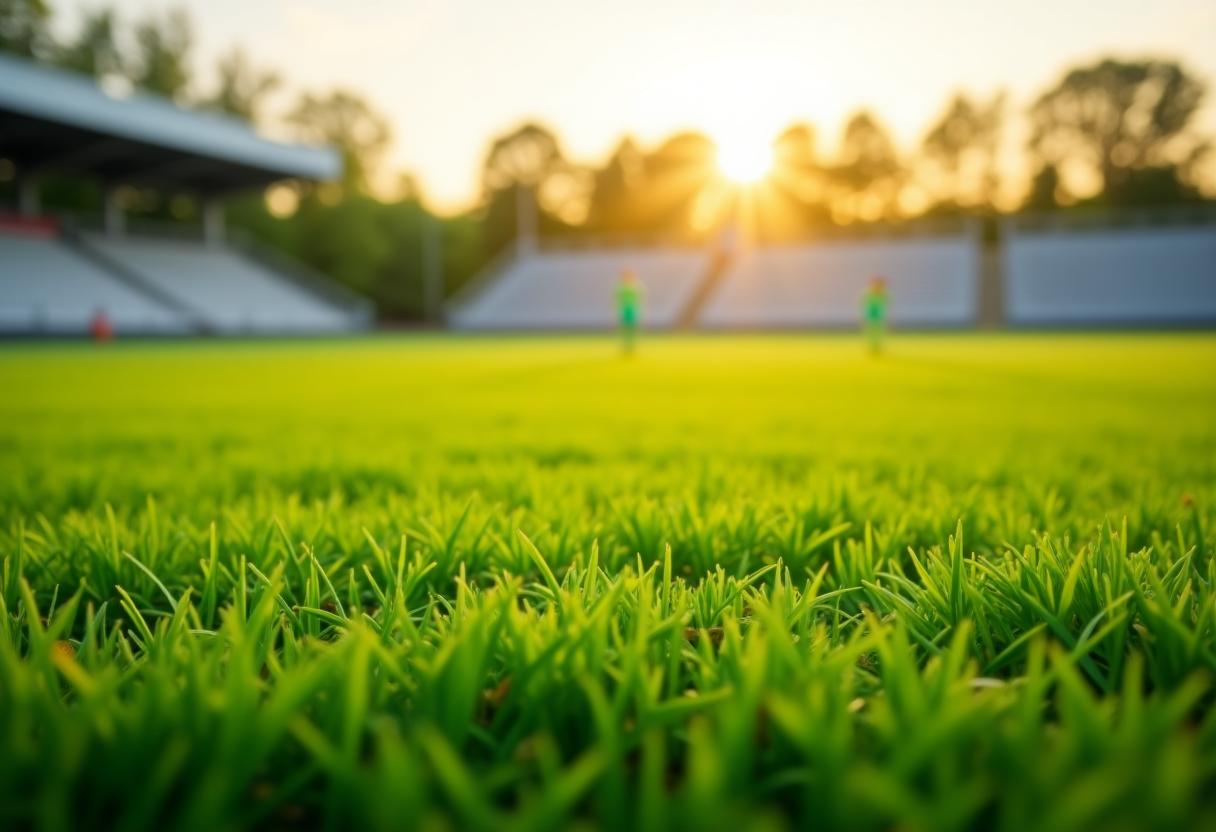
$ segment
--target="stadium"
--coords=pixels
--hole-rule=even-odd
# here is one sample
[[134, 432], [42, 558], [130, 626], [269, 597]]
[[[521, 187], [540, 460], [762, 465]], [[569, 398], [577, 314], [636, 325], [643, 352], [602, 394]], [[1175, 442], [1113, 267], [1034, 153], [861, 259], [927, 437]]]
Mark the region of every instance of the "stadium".
[[[647, 9], [465, 1], [416, 9], [359, 0], [340, 10], [196, 3], [176, 10], [12, 0], [0, 15], [0, 830], [859, 830], [1198, 830], [1216, 828], [1216, 201], [1211, 56], [1202, 47], [1216, 20], [1189, 0], [1095, 12], [1085, 0], [1063, 0], [1052, 13], [1009, 3], [967, 13], [935, 0], [916, 13], [727, 3], [697, 12], [664, 0]], [[913, 141], [900, 107], [931, 86], [959, 90]], [[820, 139], [812, 120], [842, 127], [836, 146]], [[927, 50], [969, 55], [967, 66], [926, 59]], [[259, 50], [218, 51], [233, 31]], [[1016, 55], [985, 39], [998, 22]], [[302, 89], [261, 62], [290, 66]], [[972, 92], [997, 76], [1011, 91]], [[1064, 20], [1068, 37], [1039, 37]]]
[[[102, 310], [122, 334], [164, 335], [356, 332], [370, 326], [371, 306], [299, 263], [278, 262], [264, 250], [226, 240], [222, 197], [287, 179], [321, 181], [339, 178], [341, 161], [335, 151], [271, 143], [234, 120], [188, 112], [155, 97], [113, 98], [85, 78], [0, 56], [4, 154], [21, 174], [18, 208], [2, 221], [6, 283], [0, 325], [9, 334], [87, 334], [93, 316]], [[1077, 224], [1050, 217], [1016, 216], [1003, 221], [996, 245], [986, 245], [974, 223], [923, 223], [924, 227], [868, 228], [853, 236], [792, 245], [748, 246], [719, 264], [717, 246], [625, 248], [542, 249], [521, 211], [517, 240], [506, 256], [478, 276], [451, 305], [447, 319], [457, 330], [577, 330], [613, 328], [611, 293], [623, 267], [638, 270], [650, 292], [647, 325], [656, 329], [775, 329], [844, 328], [856, 325], [856, 298], [875, 274], [888, 279], [900, 326], [918, 328], [1205, 325], [1216, 321], [1216, 213], [1203, 206], [1192, 210], [1126, 212]], [[121, 188], [143, 186], [203, 195], [200, 223], [169, 235], [129, 230], [118, 197]], [[37, 175], [67, 171], [104, 182], [104, 210], [100, 218], [55, 217], [39, 211]]]
[[[86, 335], [95, 314], [106, 314], [120, 334], [173, 335], [357, 331], [367, 327], [370, 311], [366, 303], [294, 262], [283, 269], [226, 241], [222, 196], [231, 191], [257, 188], [285, 178], [334, 179], [342, 163], [335, 152], [274, 144], [258, 137], [242, 122], [184, 112], [169, 101], [147, 96], [129, 99], [112, 98], [91, 80], [0, 55], [0, 121], [6, 158], [21, 172], [18, 210], [5, 216], [0, 231], [0, 257], [6, 263], [0, 329], [11, 334]], [[191, 240], [129, 232], [119, 200], [119, 188], [152, 184], [169, 190], [203, 194], [204, 212]], [[78, 223], [39, 211], [37, 175], [66, 171], [105, 182], [104, 210], [100, 223]]]

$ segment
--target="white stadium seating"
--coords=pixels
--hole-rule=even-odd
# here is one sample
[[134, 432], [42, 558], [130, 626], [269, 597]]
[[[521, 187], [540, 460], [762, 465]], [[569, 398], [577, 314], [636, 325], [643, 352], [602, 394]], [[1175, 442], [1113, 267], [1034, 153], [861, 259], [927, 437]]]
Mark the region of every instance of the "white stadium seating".
[[1123, 230], [1012, 233], [1007, 236], [1004, 272], [1006, 317], [1012, 325], [1040, 325], [1195, 324], [1216, 321], [1216, 226], [1184, 228], [1138, 228]]
[[859, 320], [860, 298], [872, 276], [886, 278], [891, 299], [890, 314], [893, 326], [914, 327], [967, 326], [976, 322], [978, 301], [979, 244], [968, 235], [946, 237], [837, 241], [754, 249], [745, 253], [731, 266], [699, 317], [703, 327], [745, 329], [855, 326]]
[[[342, 175], [342, 156], [337, 148], [282, 143], [259, 135], [246, 120], [201, 109], [189, 109], [166, 97], [140, 91], [115, 97], [90, 77], [12, 55], [0, 54], [0, 124], [5, 164], [22, 175], [20, 187], [0, 204], [0, 334], [85, 334], [101, 312], [118, 333], [323, 333], [364, 329], [371, 323], [371, 304], [278, 255], [258, 250], [253, 240], [237, 249], [225, 244], [224, 202], [230, 194], [255, 193], [282, 180], [333, 181]], [[122, 187], [151, 182], [164, 198], [191, 193], [198, 201], [200, 223], [193, 227], [124, 215]], [[104, 195], [100, 216], [43, 214], [40, 210], [40, 180], [62, 176], [95, 183]], [[179, 241], [181, 234], [196, 235], [208, 243]], [[142, 227], [153, 236], [125, 235]], [[106, 236], [81, 233], [104, 227]]]
[[644, 287], [645, 299], [642, 326], [649, 328], [670, 328], [676, 324], [709, 266], [709, 257], [700, 251], [623, 249], [588, 252], [538, 252], [518, 256], [470, 299], [450, 310], [449, 321], [457, 329], [490, 330], [558, 330], [603, 329], [615, 326], [614, 292], [623, 268], [633, 268]]
[[182, 316], [108, 274], [100, 267], [67, 246], [51, 233], [0, 229], [0, 332], [63, 334], [87, 332], [95, 315], [103, 310], [117, 332], [184, 332], [189, 324]]
[[85, 238], [88, 246], [164, 295], [191, 309], [202, 325], [210, 330], [222, 333], [289, 332], [336, 332], [354, 329], [351, 314], [296, 286], [277, 274], [230, 248], [187, 242], [91, 235]]
[[357, 330], [365, 327], [365, 310], [331, 302], [234, 249], [187, 242], [87, 235], [71, 243], [48, 228], [0, 227], [0, 334], [85, 334], [98, 313], [104, 313], [118, 334], [184, 334], [202, 331], [231, 334], [246, 333], [321, 333]]

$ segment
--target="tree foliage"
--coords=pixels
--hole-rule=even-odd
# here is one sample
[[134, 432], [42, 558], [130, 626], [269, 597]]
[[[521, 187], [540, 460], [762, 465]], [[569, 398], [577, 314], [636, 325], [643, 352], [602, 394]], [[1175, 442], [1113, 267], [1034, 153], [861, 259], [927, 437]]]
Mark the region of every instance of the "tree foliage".
[[630, 140], [624, 140], [604, 167], [594, 175], [595, 187], [587, 226], [598, 232], [636, 234], [656, 234], [666, 237], [687, 236], [697, 224], [698, 200], [715, 194], [707, 189], [716, 175], [716, 148], [709, 139], [697, 133], [683, 133], [672, 137], [648, 153], [644, 153]]
[[45, 0], [0, 0], [0, 50], [26, 57], [43, 58], [47, 57], [53, 48], [53, 41], [48, 28], [50, 9]]
[[557, 137], [545, 127], [534, 123], [526, 124], [492, 142], [482, 167], [482, 203], [477, 212], [483, 223], [482, 248], [484, 256], [493, 257], [519, 234], [521, 202], [534, 201], [538, 231], [543, 234], [566, 233], [573, 224], [583, 223], [590, 209], [594, 183], [590, 172], [568, 160], [563, 154]]
[[1004, 95], [1000, 92], [988, 102], [976, 101], [959, 92], [951, 101], [939, 121], [930, 129], [922, 144], [922, 155], [930, 176], [928, 188], [938, 202], [970, 207], [990, 207], [1000, 183], [997, 154], [1003, 123]]
[[873, 220], [897, 216], [899, 192], [905, 179], [905, 170], [899, 158], [893, 142], [886, 130], [873, 115], [864, 111], [853, 116], [846, 126], [841, 144], [840, 161], [830, 169], [831, 188], [829, 197], [833, 216], [839, 220]]
[[832, 168], [817, 152], [817, 132], [811, 124], [796, 124], [784, 131], [773, 143], [773, 167], [767, 181], [757, 184], [757, 195], [763, 199], [764, 212], [757, 224], [761, 229], [756, 238], [766, 242], [787, 242], [803, 239], [814, 229], [830, 225], [832, 221], [829, 199], [832, 192]]
[[785, 130], [774, 142], [774, 169], [779, 176], [794, 184], [797, 196], [805, 201], [821, 197], [822, 189], [815, 186], [821, 183], [823, 172], [816, 158], [816, 135], [813, 127], [806, 124], [796, 124]]
[[503, 190], [516, 184], [535, 188], [541, 185], [547, 177], [565, 163], [556, 138], [548, 129], [535, 124], [526, 124], [513, 132], [494, 141], [490, 148], [482, 173], [482, 181], [485, 192]]
[[593, 185], [590, 173], [565, 158], [555, 135], [545, 127], [532, 123], [528, 123], [492, 143], [482, 170], [482, 187], [485, 198], [493, 200], [496, 194], [521, 186], [533, 191], [540, 206], [543, 210], [567, 223], [579, 223], [587, 216], [590, 195]]
[[263, 106], [266, 98], [282, 86], [283, 79], [277, 72], [260, 70], [253, 65], [242, 48], [236, 47], [219, 59], [217, 66], [218, 86], [214, 93], [201, 101], [202, 106], [240, 117], [252, 123], [258, 123], [261, 119]]
[[391, 140], [391, 131], [386, 119], [372, 108], [364, 98], [350, 91], [338, 89], [325, 95], [303, 94], [286, 120], [297, 129], [301, 138], [319, 144], [333, 145], [341, 151], [343, 162], [343, 187], [350, 194], [370, 191], [381, 159]]
[[124, 75], [128, 69], [129, 59], [125, 57], [118, 43], [118, 24], [116, 12], [111, 8], [102, 7], [85, 11], [79, 30], [74, 38], [59, 49], [57, 55], [57, 64], [64, 68], [101, 78], [113, 75]]
[[593, 196], [586, 224], [602, 232], [619, 232], [632, 230], [636, 220], [632, 209], [636, 193], [645, 187], [648, 180], [645, 155], [631, 138], [626, 137], [619, 144], [602, 168], [593, 173]]
[[190, 58], [194, 37], [191, 21], [184, 9], [175, 8], [161, 15], [151, 14], [135, 25], [134, 31], [135, 53], [130, 77], [133, 84], [142, 90], [171, 97], [183, 97], [191, 84]]
[[[1138, 171], [1161, 169], [1185, 174], [1204, 149], [1203, 142], [1189, 129], [1206, 92], [1205, 85], [1176, 63], [1156, 60], [1129, 62], [1108, 59], [1070, 71], [1056, 87], [1043, 94], [1029, 111], [1033, 127], [1030, 149], [1041, 165], [1054, 165], [1066, 178], [1095, 180], [1095, 190], [1115, 202], [1135, 201], [1135, 185], [1146, 180]], [[1076, 184], [1069, 186], [1075, 196]]]

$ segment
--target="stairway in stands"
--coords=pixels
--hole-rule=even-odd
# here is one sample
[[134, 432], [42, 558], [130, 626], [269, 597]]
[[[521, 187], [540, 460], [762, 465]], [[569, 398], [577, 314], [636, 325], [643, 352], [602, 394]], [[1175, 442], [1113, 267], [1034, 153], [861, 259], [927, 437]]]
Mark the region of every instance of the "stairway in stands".
[[676, 326], [678, 330], [689, 330], [696, 329], [703, 309], [712, 297], [729, 269], [733, 259], [728, 255], [716, 252], [710, 259], [706, 270], [699, 282], [696, 289], [679, 316]]

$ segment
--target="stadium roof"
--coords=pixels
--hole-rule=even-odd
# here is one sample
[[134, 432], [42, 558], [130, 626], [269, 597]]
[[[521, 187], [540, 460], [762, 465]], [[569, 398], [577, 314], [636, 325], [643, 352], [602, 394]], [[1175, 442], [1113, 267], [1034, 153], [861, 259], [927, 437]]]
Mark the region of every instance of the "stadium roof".
[[0, 54], [0, 156], [12, 160], [19, 169], [88, 175], [102, 180], [205, 193], [218, 193], [259, 187], [284, 178], [330, 180], [341, 174], [341, 159], [336, 150], [275, 142], [258, 136], [246, 122], [228, 115], [183, 109], [169, 99], [142, 93], [112, 98], [92, 78]]

